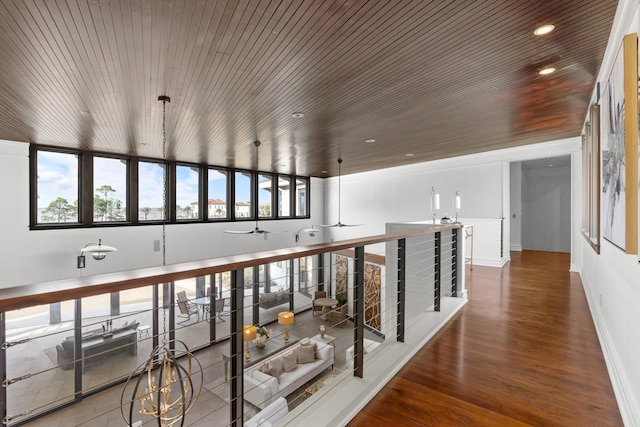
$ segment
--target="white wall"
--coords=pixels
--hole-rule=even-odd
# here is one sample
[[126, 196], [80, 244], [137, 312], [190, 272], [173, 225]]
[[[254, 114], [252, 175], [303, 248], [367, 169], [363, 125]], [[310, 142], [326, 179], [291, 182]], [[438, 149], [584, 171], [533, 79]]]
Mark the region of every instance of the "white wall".
[[[623, 419], [626, 426], [640, 426], [640, 421], [640, 311], [640, 266], [637, 255], [628, 255], [604, 239], [601, 239], [601, 251], [599, 256], [580, 235], [581, 244], [578, 248], [581, 258], [577, 267], [580, 273], [603, 350]], [[610, 72], [615, 55], [621, 45], [623, 35], [638, 31], [638, 0], [622, 0], [619, 4], [604, 60], [597, 81], [605, 82]]]
[[[162, 265], [162, 252], [154, 252], [154, 240], [162, 240], [162, 226], [107, 227], [83, 229], [45, 230], [29, 231], [29, 173], [28, 144], [0, 140], [0, 198], [2, 205], [0, 212], [0, 233], [3, 243], [0, 247], [0, 288], [26, 284]], [[208, 224], [185, 224], [167, 225], [166, 230], [167, 264], [295, 246], [295, 233], [303, 227], [322, 222], [324, 184], [318, 179], [311, 179], [311, 219], [297, 220], [261, 221], [260, 227], [267, 230], [284, 232], [268, 234], [268, 240], [252, 235], [231, 235], [223, 233], [225, 229], [248, 230], [255, 226], [255, 222]], [[76, 269], [76, 261], [80, 248], [90, 242], [96, 242], [100, 237], [104, 244], [118, 248], [118, 252], [109, 254], [105, 260], [99, 262], [87, 257], [85, 269]], [[301, 235], [299, 245], [322, 243], [322, 235], [313, 238], [306, 234]]]
[[[326, 238], [337, 240], [385, 233], [385, 223], [424, 221], [432, 218], [430, 208], [430, 191], [433, 186], [440, 195], [441, 208], [436, 218], [442, 217], [446, 213], [453, 215], [453, 198], [456, 191], [460, 192], [462, 203], [460, 218], [510, 218], [510, 199], [509, 188], [510, 162], [564, 155], [580, 151], [580, 138], [569, 139], [441, 160], [343, 176], [342, 180], [342, 207], [341, 222], [349, 224], [364, 224], [360, 227], [326, 228]], [[328, 223], [337, 223], [337, 178], [329, 178], [327, 182], [327, 209], [325, 213]], [[510, 224], [505, 221], [503, 246], [505, 258], [509, 256], [510, 238]], [[385, 249], [375, 249], [377, 253]]]

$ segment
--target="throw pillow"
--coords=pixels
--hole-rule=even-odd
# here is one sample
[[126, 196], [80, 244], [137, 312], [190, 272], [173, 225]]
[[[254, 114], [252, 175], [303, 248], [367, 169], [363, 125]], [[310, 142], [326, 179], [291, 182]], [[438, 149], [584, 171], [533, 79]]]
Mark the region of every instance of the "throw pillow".
[[302, 364], [309, 363], [313, 363], [315, 359], [314, 352], [314, 347], [310, 345], [300, 345], [296, 350], [298, 363]]
[[263, 363], [263, 364], [260, 369], [260, 371], [266, 374], [271, 375], [271, 373], [269, 367], [267, 363]]
[[271, 359], [268, 363], [270, 374], [276, 378], [279, 384], [280, 380], [280, 376], [283, 371], [283, 362], [281, 357], [278, 357]]
[[294, 370], [297, 368], [298, 364], [296, 355], [293, 351], [289, 351], [282, 356], [282, 360], [283, 366], [285, 372], [289, 372]]
[[318, 359], [317, 348], [317, 344], [313, 342], [309, 341], [310, 342], [303, 343], [299, 345], [302, 346], [310, 347], [313, 349], [313, 353], [314, 359]]

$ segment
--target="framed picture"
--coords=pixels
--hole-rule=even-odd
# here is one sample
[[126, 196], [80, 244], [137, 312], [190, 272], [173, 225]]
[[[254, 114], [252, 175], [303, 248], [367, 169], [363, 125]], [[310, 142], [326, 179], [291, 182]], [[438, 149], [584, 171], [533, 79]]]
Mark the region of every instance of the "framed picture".
[[593, 249], [599, 254], [600, 252], [600, 193], [599, 189], [600, 177], [600, 163], [599, 159], [600, 149], [600, 106], [594, 103], [590, 108], [588, 121], [585, 123], [584, 132], [582, 135], [583, 183], [583, 208], [582, 233]]
[[638, 178], [638, 80], [637, 35], [633, 33], [625, 36], [604, 89], [601, 112], [602, 137], [601, 142], [601, 196], [602, 236], [616, 246], [630, 254], [638, 254], [638, 191], [634, 188]]

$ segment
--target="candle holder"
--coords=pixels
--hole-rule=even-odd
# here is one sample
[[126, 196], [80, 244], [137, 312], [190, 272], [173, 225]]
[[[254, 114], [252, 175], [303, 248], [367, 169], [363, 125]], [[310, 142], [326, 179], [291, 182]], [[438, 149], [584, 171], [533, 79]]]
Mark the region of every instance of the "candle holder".
[[434, 225], [436, 222], [436, 218], [437, 212], [440, 208], [440, 200], [439, 195], [436, 191], [434, 187], [432, 187], [431, 190], [431, 198], [430, 200], [433, 222]]

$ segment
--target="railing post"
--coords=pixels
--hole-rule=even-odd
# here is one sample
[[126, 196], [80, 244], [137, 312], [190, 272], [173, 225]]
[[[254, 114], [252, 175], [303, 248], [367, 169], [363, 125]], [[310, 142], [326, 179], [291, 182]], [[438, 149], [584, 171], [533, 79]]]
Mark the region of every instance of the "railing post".
[[153, 310], [152, 319], [152, 348], [157, 348], [159, 341], [159, 308], [160, 310], [159, 303], [159, 289], [160, 284], [154, 284], [152, 290], [152, 294], [153, 298], [152, 305]]
[[[252, 269], [252, 282], [253, 280], [252, 289], [252, 317], [253, 321], [249, 323], [258, 323], [259, 321], [259, 267], [255, 265]], [[266, 282], [264, 289], [265, 295], [268, 291], [269, 287]], [[244, 275], [243, 273], [241, 285], [244, 290]], [[245, 311], [241, 303], [240, 310]], [[242, 298], [245, 296], [242, 294]]]
[[231, 271], [231, 300], [230, 304], [231, 312], [230, 348], [231, 362], [230, 397], [231, 426], [235, 427], [239, 427], [243, 426], [243, 396], [244, 392], [243, 387], [243, 338], [244, 316], [243, 306], [244, 292], [244, 278], [243, 269]]
[[435, 232], [435, 247], [434, 270], [434, 309], [437, 313], [440, 311], [441, 277], [441, 232]]
[[325, 255], [326, 254], [322, 253], [317, 255], [318, 261], [318, 282], [317, 291], [321, 291], [325, 290], [324, 281], [325, 274], [324, 267]]
[[406, 287], [406, 239], [398, 239], [397, 258], [397, 339], [398, 342], [404, 342], [405, 326], [405, 309]]
[[364, 349], [363, 345], [364, 323], [364, 275], [365, 261], [364, 263], [365, 254], [363, 245], [355, 248], [355, 255], [354, 264], [355, 268], [354, 277], [353, 297], [354, 321], [354, 376], [363, 377]]
[[74, 300], [74, 401], [80, 401], [82, 396], [82, 374], [85, 361], [82, 352], [82, 330], [82, 300], [78, 298]]
[[[293, 258], [289, 262], [289, 310], [294, 312], [294, 299], [295, 279], [295, 263]], [[298, 271], [298, 282], [299, 280], [300, 274]], [[298, 269], [300, 265], [298, 261]]]
[[452, 229], [452, 247], [451, 270], [451, 283], [452, 297], [457, 297], [457, 275], [458, 255], [457, 257], [458, 249], [458, 233], [460, 229]]

